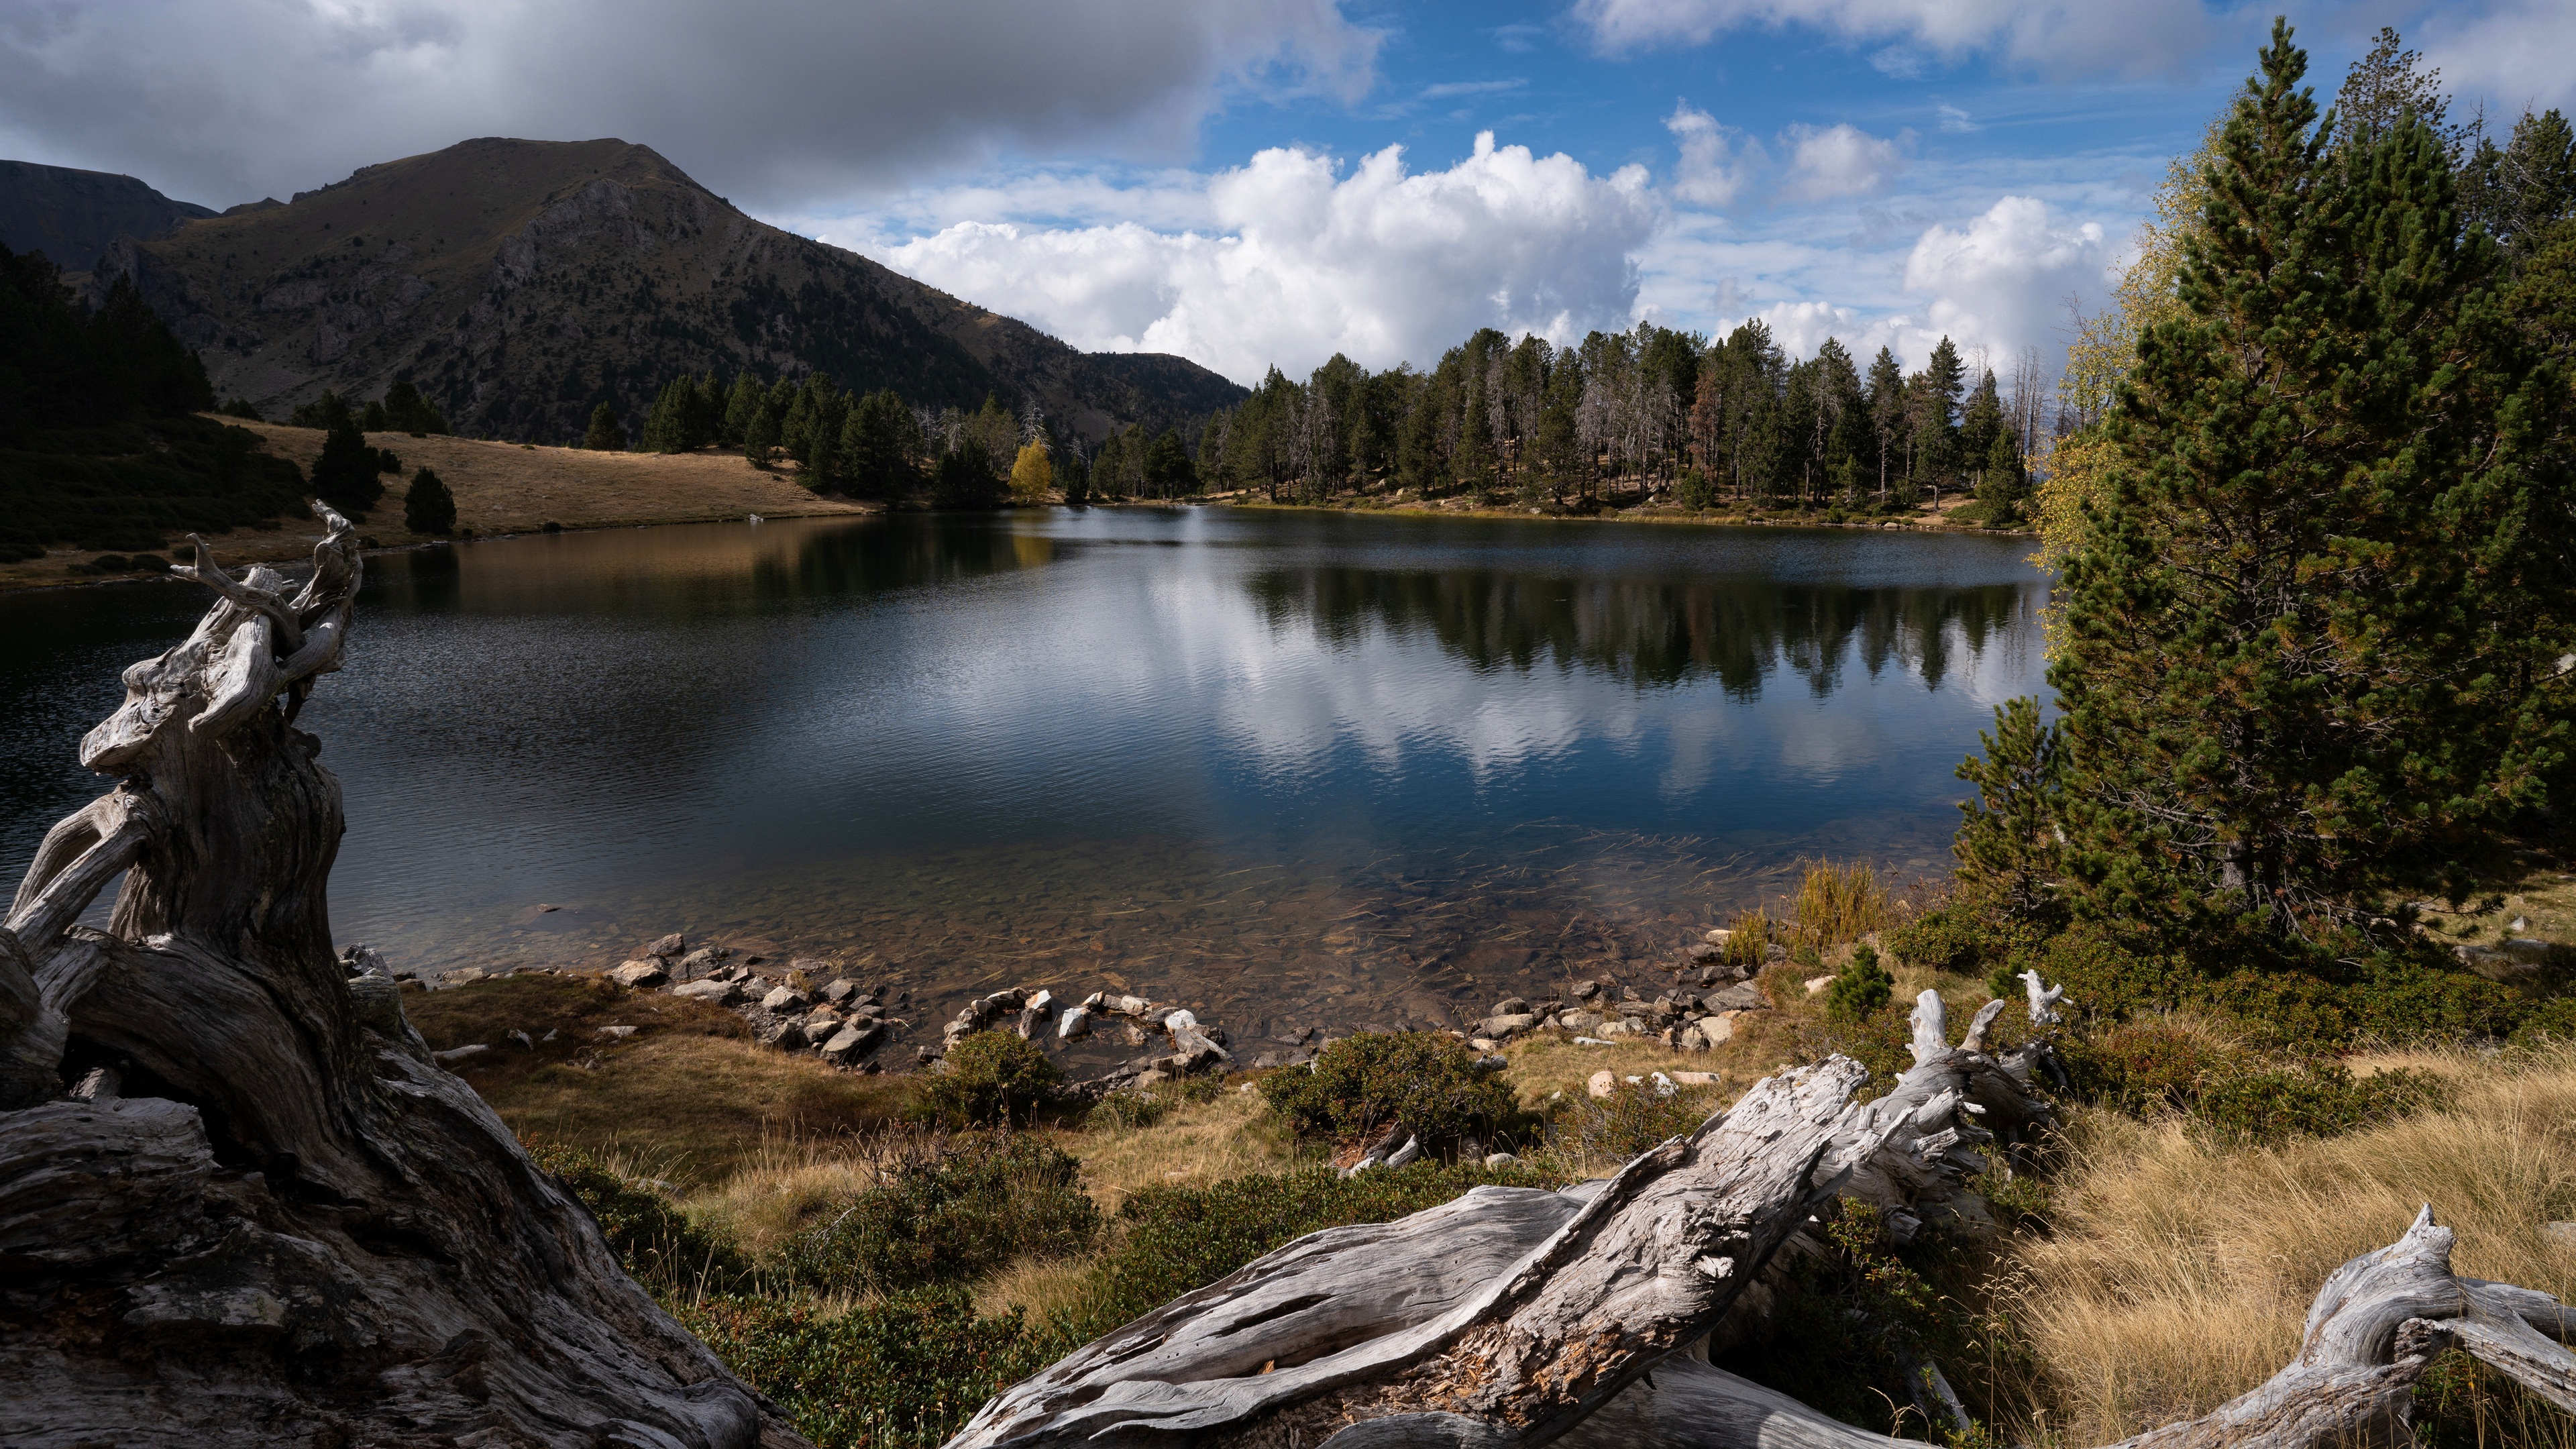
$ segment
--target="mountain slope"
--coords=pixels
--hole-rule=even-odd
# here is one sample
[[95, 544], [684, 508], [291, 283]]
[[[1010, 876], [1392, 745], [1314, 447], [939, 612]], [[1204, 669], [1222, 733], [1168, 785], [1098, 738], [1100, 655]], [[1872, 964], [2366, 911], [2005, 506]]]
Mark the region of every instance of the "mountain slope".
[[202, 356], [219, 395], [248, 397], [271, 417], [328, 389], [368, 399], [408, 376], [461, 433], [548, 442], [578, 436], [597, 402], [613, 402], [636, 432], [659, 385], [682, 372], [751, 370], [764, 378], [828, 371], [846, 388], [892, 388], [916, 404], [976, 406], [991, 392], [1015, 404], [1034, 398], [1052, 416], [1095, 438], [1114, 423], [1168, 424], [1240, 398], [1243, 389], [1183, 359], [1087, 355], [1028, 326], [924, 286], [865, 258], [773, 228], [734, 209], [649, 148], [616, 140], [562, 143], [486, 138], [372, 167], [288, 204], [193, 221], [167, 237], [113, 246], [91, 285], [130, 273], [148, 300]]
[[189, 220], [216, 216], [212, 209], [168, 198], [135, 177], [16, 161], [0, 161], [0, 243], [19, 253], [41, 252], [58, 266], [76, 273], [86, 271], [119, 237], [158, 238]]

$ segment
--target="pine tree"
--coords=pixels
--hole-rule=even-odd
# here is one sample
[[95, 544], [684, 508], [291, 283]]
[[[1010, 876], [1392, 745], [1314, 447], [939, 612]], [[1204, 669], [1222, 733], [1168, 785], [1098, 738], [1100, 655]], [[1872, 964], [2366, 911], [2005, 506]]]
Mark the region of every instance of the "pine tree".
[[627, 436], [614, 405], [604, 401], [597, 405], [591, 415], [582, 445], [586, 450], [601, 451], [625, 451], [627, 444]]
[[311, 469], [310, 482], [315, 496], [356, 521], [364, 521], [366, 511], [382, 497], [379, 451], [368, 445], [344, 407], [339, 422], [327, 430], [322, 450]]
[[1901, 470], [1897, 460], [1903, 455], [1905, 430], [1905, 383], [1902, 369], [1889, 347], [1882, 346], [1872, 363], [1868, 375], [1867, 402], [1875, 448], [1874, 458], [1878, 495], [1882, 502], [1887, 498], [1892, 474]]
[[414, 474], [405, 501], [405, 528], [416, 534], [444, 535], [452, 532], [456, 525], [457, 510], [452, 494], [433, 470], [423, 467]]
[[777, 411], [766, 398], [755, 409], [745, 429], [744, 448], [746, 459], [758, 468], [770, 469], [777, 448], [780, 430]]
[[763, 391], [747, 371], [738, 375], [725, 401], [718, 441], [727, 445], [739, 445], [743, 443], [764, 398]]
[[2488, 289], [2496, 254], [2483, 232], [2459, 225], [2445, 140], [2408, 112], [2363, 144], [2331, 152], [2286, 23], [2279, 23], [2216, 145], [2201, 225], [2185, 239], [2178, 316], [2148, 329], [2106, 425], [2117, 459], [2100, 502], [2088, 505], [2065, 577], [2067, 638], [2050, 678], [2060, 697], [2066, 875], [2082, 909], [2190, 936], [2231, 924], [2279, 938], [2370, 918], [2390, 891], [2459, 891], [2511, 811], [2544, 803], [2546, 778], [2568, 749], [2568, 701], [2553, 662], [2568, 643], [2568, 586], [2544, 561], [2568, 546], [2564, 460], [2532, 450], [2565, 410], [2565, 385], [2529, 359]]

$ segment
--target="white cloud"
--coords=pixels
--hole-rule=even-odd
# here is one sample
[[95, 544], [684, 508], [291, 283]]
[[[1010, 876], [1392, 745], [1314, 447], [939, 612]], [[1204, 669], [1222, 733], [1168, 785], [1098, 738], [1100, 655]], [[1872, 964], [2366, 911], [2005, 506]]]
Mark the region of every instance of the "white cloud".
[[[2527, 105], [2536, 111], [2576, 104], [2576, 71], [2567, 61], [2576, 51], [2576, 9], [2560, 0], [2508, 0], [2488, 13], [2478, 16], [2461, 9], [2439, 8], [2428, 15], [2419, 34], [2429, 62], [2439, 67], [2446, 84], [2462, 95], [2481, 95], [2491, 102], [2490, 112], [2507, 130]], [[2455, 104], [2451, 115], [2459, 118], [2466, 108]]]
[[2105, 72], [2128, 74], [2170, 72], [2201, 50], [2212, 28], [2198, 0], [1935, 0], [1579, 0], [1573, 13], [1603, 50], [1618, 52], [1665, 44], [1702, 45], [1726, 30], [1807, 24], [1854, 44], [1900, 43], [1882, 52], [1881, 68], [1902, 75], [1917, 67], [1916, 47], [1953, 61], [1972, 52], [1995, 52], [2014, 64], [2059, 74]]
[[1971, 133], [1979, 130], [1970, 113], [1963, 109], [1949, 104], [1939, 104], [1937, 108], [1940, 130], [1949, 133]]
[[1846, 123], [1824, 128], [1793, 124], [1783, 135], [1790, 152], [1790, 175], [1785, 194], [1800, 201], [1820, 201], [1865, 194], [1883, 189], [1905, 165], [1903, 140], [1911, 140], [1911, 132], [1898, 140], [1875, 137]]
[[1665, 124], [1677, 141], [1679, 162], [1669, 191], [1679, 202], [1720, 208], [1732, 202], [1747, 183], [1754, 169], [1768, 161], [1760, 143], [1739, 139], [1741, 134], [1716, 122], [1712, 116], [1679, 101]]
[[2007, 194], [1960, 231], [1936, 224], [1922, 233], [1905, 264], [1905, 289], [1931, 298], [1924, 321], [1924, 330], [1948, 335], [1964, 350], [1980, 344], [2006, 357], [2017, 347], [2046, 339], [2068, 295], [2098, 296], [2117, 251], [2099, 222], [2067, 223], [2055, 217], [2043, 200]]
[[1541, 157], [1483, 134], [1471, 154], [1446, 170], [1408, 174], [1398, 146], [1365, 157], [1344, 176], [1331, 159], [1299, 149], [1270, 149], [1207, 180], [1208, 231], [1165, 232], [1128, 222], [1065, 228], [960, 222], [930, 235], [872, 249], [887, 264], [980, 304], [1026, 319], [1085, 349], [1177, 352], [1244, 382], [1256, 382], [1271, 364], [1302, 374], [1339, 350], [1374, 368], [1433, 359], [1481, 325], [1568, 339], [1594, 327], [1622, 327], [1630, 316], [1638, 286], [1631, 254], [1652, 235], [1662, 205], [1639, 166], [1598, 177], [1564, 154]]
[[652, 146], [720, 191], [772, 204], [901, 181], [943, 164], [983, 162], [1002, 152], [1183, 157], [1224, 95], [1244, 87], [1319, 88], [1353, 100], [1372, 83], [1377, 34], [1346, 23], [1333, 0], [943, 0], [937, 4], [849, 4], [834, 0], [746, 0], [719, 7], [686, 0], [571, 0], [535, 6], [492, 0], [375, 0], [351, 5], [268, 0], [120, 0], [120, 4], [0, 6], [0, 142], [22, 158], [136, 173], [172, 194], [215, 205], [314, 187], [361, 166], [491, 133], [567, 140], [613, 135]]

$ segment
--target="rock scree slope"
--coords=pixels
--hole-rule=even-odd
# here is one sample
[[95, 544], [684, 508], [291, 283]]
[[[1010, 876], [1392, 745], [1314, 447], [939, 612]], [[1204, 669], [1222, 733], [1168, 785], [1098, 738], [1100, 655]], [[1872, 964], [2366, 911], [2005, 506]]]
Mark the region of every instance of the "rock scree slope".
[[1131, 422], [1158, 428], [1244, 396], [1233, 382], [1176, 356], [1086, 354], [1027, 325], [937, 291], [865, 258], [753, 220], [647, 147], [609, 138], [574, 143], [485, 138], [370, 167], [288, 202], [193, 220], [162, 237], [115, 239], [88, 278], [93, 291], [126, 274], [205, 363], [218, 395], [246, 397], [272, 417], [327, 390], [373, 399], [398, 379], [412, 380], [461, 434], [553, 442], [579, 436], [594, 406], [610, 401], [637, 433], [658, 388], [682, 372], [751, 370], [764, 379], [826, 371], [846, 388], [892, 388], [915, 404], [978, 406], [990, 392], [1015, 407], [1031, 400], [1088, 437]]

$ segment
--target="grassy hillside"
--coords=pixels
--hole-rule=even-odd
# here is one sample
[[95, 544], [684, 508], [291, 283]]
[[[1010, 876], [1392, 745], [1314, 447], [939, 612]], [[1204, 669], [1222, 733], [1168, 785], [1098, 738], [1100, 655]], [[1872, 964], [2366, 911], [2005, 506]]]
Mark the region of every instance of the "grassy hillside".
[[[389, 548], [427, 541], [403, 528], [403, 500], [413, 472], [424, 465], [436, 471], [456, 498], [459, 524], [482, 535], [533, 532], [552, 521], [567, 529], [737, 519], [754, 512], [768, 517], [862, 514], [862, 506], [817, 497], [796, 483], [793, 473], [755, 470], [737, 453], [710, 451], [678, 455], [590, 452], [577, 449], [383, 432], [366, 435], [369, 445], [394, 451], [404, 466], [401, 475], [385, 477], [386, 494], [361, 527], [361, 535]], [[225, 564], [305, 558], [319, 534], [319, 524], [282, 513], [262, 527], [237, 528], [214, 541]], [[55, 545], [41, 558], [0, 565], [0, 589], [88, 582], [103, 576], [89, 566], [106, 549]], [[257, 456], [310, 469], [325, 436], [320, 430], [226, 420], [259, 445]], [[186, 547], [177, 536], [149, 531], [115, 546], [122, 552], [143, 549], [165, 554]]]
[[766, 379], [826, 370], [847, 388], [891, 388], [917, 404], [977, 406], [988, 393], [1038, 400], [1053, 416], [1099, 434], [1114, 421], [1161, 425], [1238, 399], [1243, 390], [1181, 358], [1098, 358], [849, 253], [754, 221], [648, 148], [616, 140], [558, 143], [486, 138], [369, 168], [283, 205], [190, 222], [168, 237], [118, 246], [95, 278], [129, 274], [205, 363], [219, 395], [247, 397], [273, 418], [329, 389], [365, 401], [408, 376], [462, 433], [550, 443], [577, 438], [596, 403], [613, 403], [636, 433], [659, 385], [682, 372], [751, 370]]

